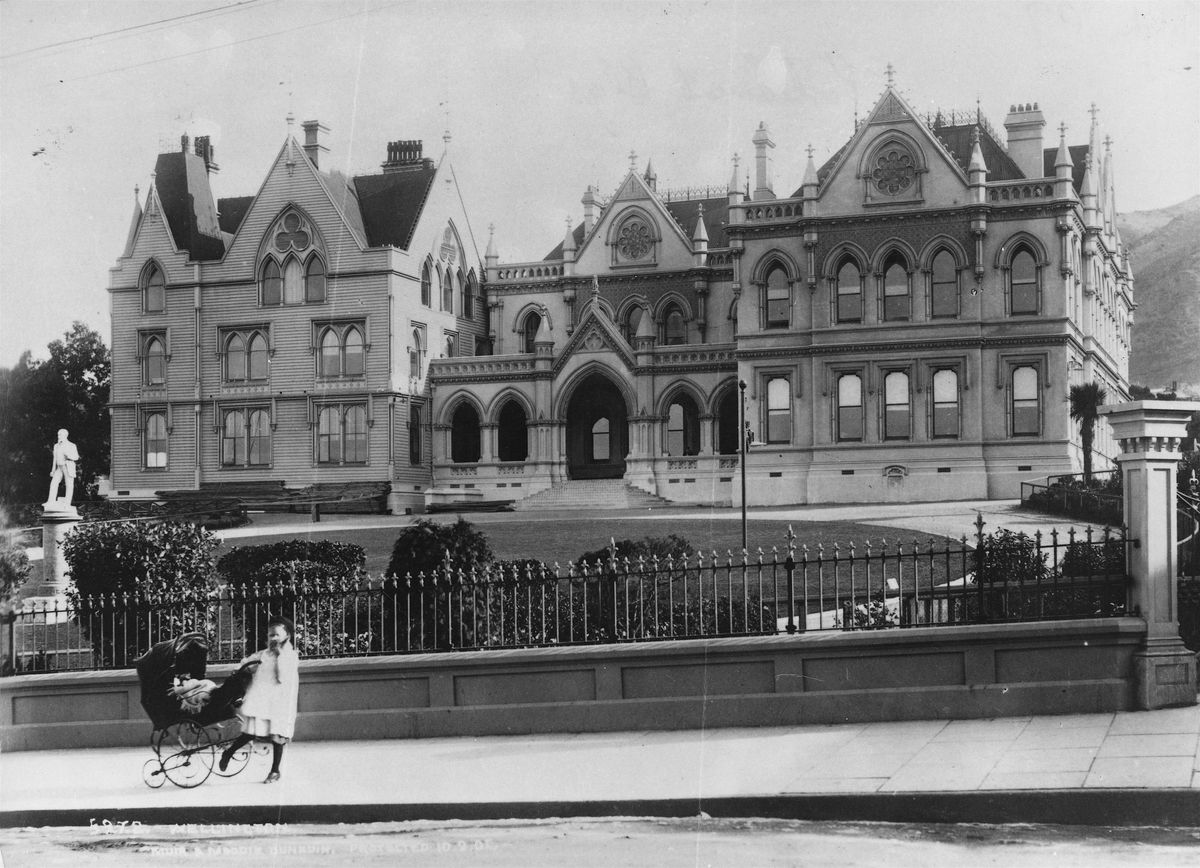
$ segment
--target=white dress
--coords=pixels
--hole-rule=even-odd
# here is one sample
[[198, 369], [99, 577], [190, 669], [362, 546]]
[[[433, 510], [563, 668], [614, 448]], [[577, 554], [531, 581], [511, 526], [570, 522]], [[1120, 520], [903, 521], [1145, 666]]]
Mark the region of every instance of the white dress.
[[285, 646], [276, 654], [263, 650], [246, 659], [259, 659], [261, 662], [253, 677], [238, 713], [243, 733], [284, 743], [293, 737], [298, 701], [298, 653], [289, 646]]

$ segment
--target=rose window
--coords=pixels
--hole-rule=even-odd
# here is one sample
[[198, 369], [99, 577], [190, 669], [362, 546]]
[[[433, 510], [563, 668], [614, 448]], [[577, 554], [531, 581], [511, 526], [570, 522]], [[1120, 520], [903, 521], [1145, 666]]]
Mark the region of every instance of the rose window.
[[878, 158], [872, 176], [879, 191], [887, 195], [895, 195], [909, 188], [914, 181], [916, 172], [911, 155], [899, 150], [889, 150]]
[[292, 247], [302, 251], [309, 246], [310, 238], [309, 234], [301, 228], [301, 222], [299, 216], [293, 213], [289, 213], [284, 217], [282, 230], [276, 235], [274, 243], [277, 249], [283, 253]]
[[643, 222], [636, 220], [628, 221], [621, 229], [617, 241], [618, 252], [623, 259], [636, 260], [645, 257], [650, 250], [653, 243], [653, 239], [649, 227]]

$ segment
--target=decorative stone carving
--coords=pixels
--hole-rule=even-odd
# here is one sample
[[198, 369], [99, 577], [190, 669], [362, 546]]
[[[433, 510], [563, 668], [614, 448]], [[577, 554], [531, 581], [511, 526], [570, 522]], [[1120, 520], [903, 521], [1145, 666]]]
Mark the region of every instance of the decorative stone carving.
[[872, 175], [878, 190], [887, 195], [896, 195], [908, 189], [915, 179], [915, 168], [912, 156], [902, 149], [893, 147], [878, 157]]
[[653, 242], [653, 237], [648, 226], [641, 220], [634, 219], [628, 221], [621, 227], [617, 241], [617, 247], [619, 255], [623, 259], [634, 261], [644, 259], [651, 249]]

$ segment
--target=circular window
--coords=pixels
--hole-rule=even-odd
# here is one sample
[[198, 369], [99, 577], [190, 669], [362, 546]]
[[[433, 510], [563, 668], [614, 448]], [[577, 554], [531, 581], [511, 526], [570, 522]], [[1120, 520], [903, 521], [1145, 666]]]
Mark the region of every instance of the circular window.
[[896, 147], [887, 148], [877, 159], [872, 177], [878, 190], [883, 194], [894, 196], [912, 187], [916, 172], [912, 156], [904, 150]]
[[653, 243], [653, 236], [648, 226], [642, 220], [634, 219], [626, 222], [620, 230], [617, 241], [617, 248], [619, 256], [626, 260], [639, 260], [645, 258], [651, 250]]

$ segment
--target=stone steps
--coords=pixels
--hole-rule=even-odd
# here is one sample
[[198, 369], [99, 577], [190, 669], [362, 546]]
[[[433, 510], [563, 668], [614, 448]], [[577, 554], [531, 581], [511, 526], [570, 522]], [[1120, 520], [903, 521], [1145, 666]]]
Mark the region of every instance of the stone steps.
[[667, 500], [632, 487], [621, 479], [608, 480], [570, 480], [557, 483], [551, 488], [532, 495], [516, 503], [514, 509], [518, 511], [544, 511], [602, 509], [640, 509], [660, 507], [670, 504]]

